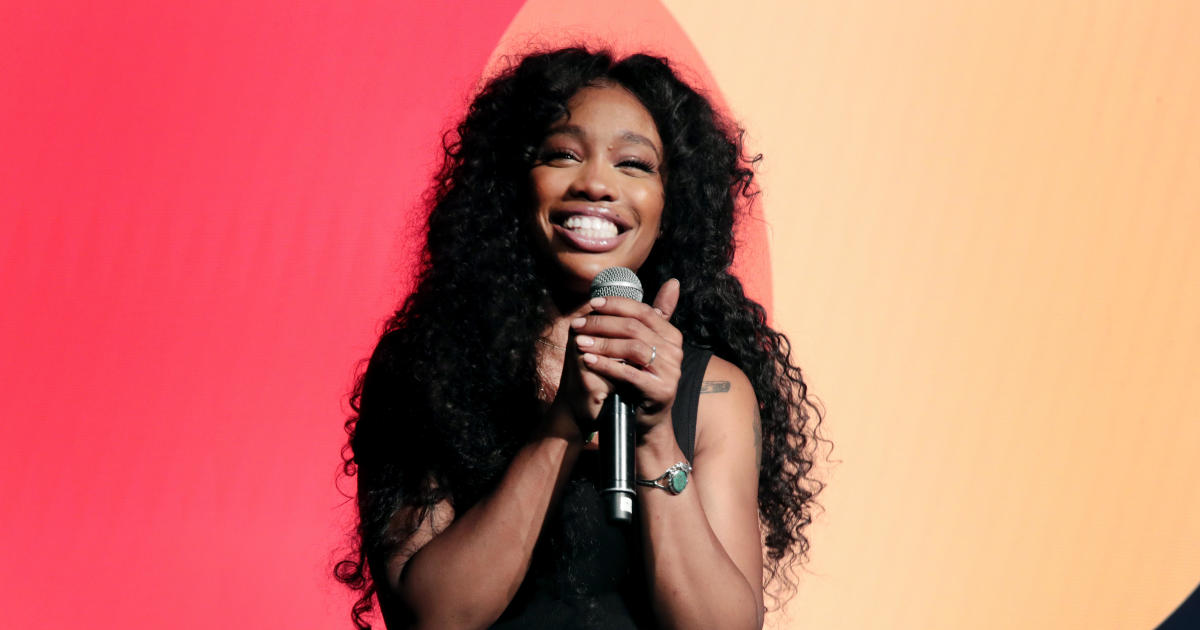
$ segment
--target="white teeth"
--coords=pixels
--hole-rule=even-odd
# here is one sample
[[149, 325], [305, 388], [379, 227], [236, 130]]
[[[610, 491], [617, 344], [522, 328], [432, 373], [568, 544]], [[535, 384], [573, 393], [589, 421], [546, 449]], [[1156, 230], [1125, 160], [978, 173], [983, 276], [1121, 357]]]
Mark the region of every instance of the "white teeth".
[[606, 219], [598, 217], [581, 215], [573, 215], [566, 220], [563, 224], [565, 228], [589, 238], [608, 238], [615, 237], [618, 232], [617, 226], [612, 222]]

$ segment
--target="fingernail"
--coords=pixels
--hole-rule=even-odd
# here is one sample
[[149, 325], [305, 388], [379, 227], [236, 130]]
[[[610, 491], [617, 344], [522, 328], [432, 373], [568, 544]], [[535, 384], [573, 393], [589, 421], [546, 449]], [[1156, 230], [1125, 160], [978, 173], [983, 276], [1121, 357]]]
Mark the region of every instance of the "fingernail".
[[586, 363], [592, 364], [596, 363], [598, 359], [596, 355], [588, 353], [584, 353], [582, 356], [583, 361]]
[[656, 307], [655, 306], [654, 311], [660, 316], [666, 317], [665, 316], [664, 312], [660, 309]]
[[593, 338], [584, 335], [580, 335], [575, 338], [578, 346], [591, 346], [595, 343]]
[[594, 307], [601, 307], [605, 305], [606, 299], [602, 297], [597, 297], [590, 300], [590, 305]]
[[580, 328], [586, 324], [586, 318], [581, 317], [574, 319], [571, 323], [572, 328]]

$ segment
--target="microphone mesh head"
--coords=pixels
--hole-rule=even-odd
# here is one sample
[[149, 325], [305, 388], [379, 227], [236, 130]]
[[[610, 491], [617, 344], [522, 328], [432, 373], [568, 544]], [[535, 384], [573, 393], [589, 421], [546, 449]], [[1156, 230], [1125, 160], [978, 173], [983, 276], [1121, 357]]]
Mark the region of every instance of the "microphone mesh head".
[[625, 267], [611, 267], [602, 271], [595, 276], [590, 288], [590, 294], [592, 298], [598, 297], [619, 296], [641, 302], [643, 298], [643, 290], [639, 279], [635, 272]]

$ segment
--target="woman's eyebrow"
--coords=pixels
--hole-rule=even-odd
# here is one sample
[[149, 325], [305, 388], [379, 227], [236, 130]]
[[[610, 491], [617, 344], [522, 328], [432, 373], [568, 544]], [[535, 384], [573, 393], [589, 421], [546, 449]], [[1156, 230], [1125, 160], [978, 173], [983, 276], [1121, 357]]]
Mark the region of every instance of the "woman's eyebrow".
[[[621, 140], [627, 142], [645, 145], [654, 151], [657, 160], [662, 160], [661, 152], [657, 145], [647, 137], [632, 131], [624, 130], [617, 135]], [[580, 126], [568, 123], [556, 126], [550, 129], [547, 137], [563, 134], [582, 140], [587, 139], [587, 132]]]
[[638, 144], [642, 144], [648, 147], [654, 151], [657, 160], [661, 160], [662, 159], [660, 151], [656, 144], [648, 138], [644, 136], [631, 131], [624, 131], [620, 136], [622, 140]]
[[563, 134], [580, 139], [586, 138], [586, 133], [581, 127], [571, 124], [563, 124], [552, 127], [547, 133], [547, 137]]

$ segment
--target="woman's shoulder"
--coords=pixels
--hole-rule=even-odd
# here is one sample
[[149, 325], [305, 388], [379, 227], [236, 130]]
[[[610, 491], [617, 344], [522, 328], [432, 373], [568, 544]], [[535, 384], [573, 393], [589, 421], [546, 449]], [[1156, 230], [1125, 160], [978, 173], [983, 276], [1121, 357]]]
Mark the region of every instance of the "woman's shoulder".
[[758, 403], [752, 383], [738, 366], [713, 354], [708, 362], [700, 392], [697, 426], [696, 449], [698, 455], [729, 440], [745, 442], [740, 437], [755, 434], [759, 420]]

